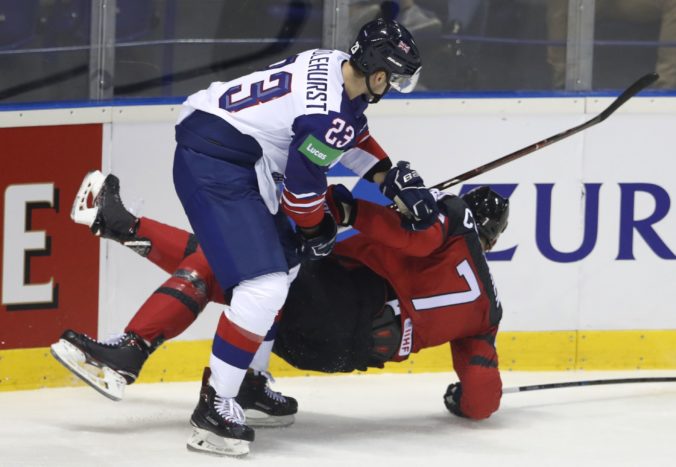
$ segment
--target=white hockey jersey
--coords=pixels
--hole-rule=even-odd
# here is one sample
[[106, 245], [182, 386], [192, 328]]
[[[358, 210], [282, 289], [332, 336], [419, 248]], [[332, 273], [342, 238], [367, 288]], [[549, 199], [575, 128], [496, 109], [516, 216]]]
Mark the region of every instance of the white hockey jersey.
[[389, 162], [385, 153], [369, 135], [367, 122], [364, 111], [369, 103], [363, 95], [350, 101], [345, 91], [342, 70], [343, 63], [349, 60], [349, 55], [335, 50], [314, 49], [292, 56], [265, 69], [227, 82], [214, 82], [206, 89], [189, 96], [185, 102], [179, 123], [194, 111], [199, 110], [220, 117], [242, 133], [254, 138], [262, 148], [263, 156], [256, 164], [259, 189], [271, 213], [277, 212], [279, 198], [272, 173], [284, 174], [284, 185], [281, 198], [282, 208], [300, 226], [318, 225], [324, 215], [322, 207], [326, 186], [326, 171], [339, 161], [359, 176], [365, 176], [381, 160]]

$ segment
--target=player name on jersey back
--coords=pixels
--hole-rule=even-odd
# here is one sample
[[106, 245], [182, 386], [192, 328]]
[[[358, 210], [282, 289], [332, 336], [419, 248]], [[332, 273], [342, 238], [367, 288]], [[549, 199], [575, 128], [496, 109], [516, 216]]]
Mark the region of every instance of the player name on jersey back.
[[327, 105], [328, 97], [328, 80], [330, 63], [332, 51], [330, 50], [318, 49], [313, 51], [308, 63], [306, 78], [306, 109], [313, 111], [320, 110], [327, 114], [328, 111]]

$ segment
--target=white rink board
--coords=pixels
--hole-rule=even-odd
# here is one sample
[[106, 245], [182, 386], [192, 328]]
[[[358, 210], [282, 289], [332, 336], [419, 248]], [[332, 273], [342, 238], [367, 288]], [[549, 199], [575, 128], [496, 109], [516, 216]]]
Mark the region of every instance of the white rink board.
[[[676, 161], [673, 155], [673, 130], [676, 126], [676, 113], [641, 98], [632, 100], [632, 112], [621, 110], [604, 123], [470, 181], [474, 183], [518, 184], [511, 197], [510, 225], [495, 249], [517, 248], [512, 260], [490, 262], [505, 310], [502, 331], [573, 330], [676, 329], [676, 260], [661, 259], [637, 232], [633, 233], [634, 260], [618, 260], [621, 197], [619, 183], [655, 184], [673, 200], [676, 195]], [[527, 114], [528, 99], [510, 103], [502, 100], [461, 103], [442, 100], [433, 105], [428, 101], [385, 101], [370, 111], [370, 131], [394, 160], [410, 160], [430, 186], [583, 122], [596, 114], [584, 114], [584, 99], [554, 99], [534, 101], [533, 114]], [[147, 111], [143, 119], [130, 117], [107, 124], [103, 169], [110, 169], [121, 177], [123, 199], [131, 206], [143, 200], [142, 214], [181, 227], [188, 225], [173, 189], [171, 175], [173, 144], [173, 124], [165, 114], [154, 123], [142, 121], [154, 115]], [[120, 331], [146, 297], [166, 278], [165, 274], [120, 246], [108, 244], [102, 251], [101, 317], [99, 327], [101, 337]], [[536, 236], [537, 184], [552, 184], [551, 247], [563, 252], [575, 251], [582, 243], [584, 224], [584, 183], [600, 183], [598, 236], [593, 249], [582, 259], [566, 263], [552, 261], [537, 248]], [[651, 228], [672, 252], [676, 252], [676, 215], [673, 209]], [[220, 307], [212, 307], [180, 339], [211, 338]], [[635, 219], [647, 218], [656, 209], [654, 198], [644, 192], [636, 195]]]

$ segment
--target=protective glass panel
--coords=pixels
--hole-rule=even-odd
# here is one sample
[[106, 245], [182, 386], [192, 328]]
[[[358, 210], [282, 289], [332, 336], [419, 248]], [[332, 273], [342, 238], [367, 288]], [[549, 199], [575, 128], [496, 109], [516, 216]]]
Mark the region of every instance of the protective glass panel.
[[114, 97], [165, 96], [183, 96], [208, 86], [211, 81], [225, 81], [255, 71], [303, 50], [320, 47], [323, 23], [323, 1], [264, 0], [235, 2], [220, 0], [159, 0], [153, 1], [117, 0], [117, 25]]
[[621, 89], [645, 73], [656, 71], [661, 75], [654, 87], [665, 89], [676, 89], [676, 2], [657, 0], [596, 0], [593, 82], [593, 89]]
[[353, 0], [349, 2], [349, 34], [352, 38], [363, 23], [379, 16], [394, 18], [412, 33], [421, 51], [424, 66], [416, 91], [504, 91], [551, 90], [556, 88], [549, 56], [563, 57], [562, 63], [565, 69], [566, 27], [559, 22], [557, 10], [567, 13], [568, 0], [503, 0], [499, 1], [479, 0], [407, 0], [385, 2]]
[[[578, 77], [591, 76], [591, 89], [621, 89], [645, 72], [656, 70], [662, 76], [656, 87], [676, 90], [676, 2], [664, 0], [447, 0], [264, 0], [231, 2], [224, 0], [0, 0], [0, 105], [27, 102], [96, 99], [94, 91], [100, 76], [101, 98], [162, 97], [185, 96], [217, 80], [227, 80], [261, 68], [303, 50], [324, 46], [347, 50], [360, 26], [379, 15], [396, 19], [411, 31], [420, 47], [424, 69], [414, 90], [468, 93], [548, 91], [570, 89]], [[104, 15], [114, 14], [115, 32], [101, 33], [113, 53], [104, 54], [97, 60], [91, 49], [92, 17], [96, 19], [102, 5], [115, 3], [115, 8], [101, 8]], [[595, 21], [583, 21], [594, 12], [579, 6], [595, 4]], [[567, 54], [568, 34], [576, 48]], [[589, 89], [589, 79], [581, 84], [577, 89]]]
[[89, 94], [89, 50], [91, 14], [91, 0], [2, 0], [0, 4], [0, 85], [0, 103], [75, 100], [87, 99]]
[[[187, 95], [217, 80], [226, 80], [251, 72], [303, 50], [320, 47], [323, 24], [323, 1], [266, 0], [231, 2], [223, 0], [115, 0], [115, 32], [110, 39], [115, 48], [112, 62], [90, 63], [91, 24], [92, 10], [100, 4], [92, 0], [0, 0], [0, 96], [0, 103], [76, 100], [90, 99], [90, 79], [95, 68], [100, 69], [101, 86], [113, 91], [105, 94], [116, 98], [133, 97], [170, 97]], [[110, 14], [111, 8], [103, 8], [103, 14]]]

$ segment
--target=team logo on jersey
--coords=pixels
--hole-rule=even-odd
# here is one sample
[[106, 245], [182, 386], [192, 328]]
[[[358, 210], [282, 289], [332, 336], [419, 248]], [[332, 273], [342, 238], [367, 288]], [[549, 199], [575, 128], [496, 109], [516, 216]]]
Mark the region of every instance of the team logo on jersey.
[[343, 151], [331, 147], [321, 141], [312, 135], [308, 135], [298, 148], [299, 152], [303, 154], [313, 163], [320, 166], [328, 166], [342, 155]]
[[403, 324], [402, 337], [398, 355], [403, 357], [409, 355], [412, 351], [413, 345], [412, 338], [413, 340], [412, 330], [412, 326], [411, 319], [407, 318]]
[[410, 50], [410, 46], [409, 46], [402, 41], [400, 41], [397, 47], [404, 51], [404, 52], [408, 54]]

